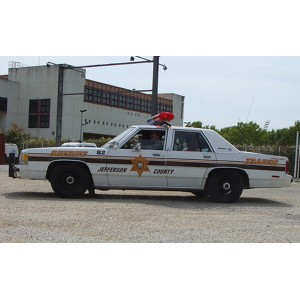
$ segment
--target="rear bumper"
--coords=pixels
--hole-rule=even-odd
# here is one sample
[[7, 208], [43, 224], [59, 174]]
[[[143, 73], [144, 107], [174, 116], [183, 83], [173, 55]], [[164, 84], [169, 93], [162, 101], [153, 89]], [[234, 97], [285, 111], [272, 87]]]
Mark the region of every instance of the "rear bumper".
[[291, 186], [291, 184], [293, 181], [293, 177], [290, 175], [285, 174], [283, 178], [283, 187], [287, 187]]

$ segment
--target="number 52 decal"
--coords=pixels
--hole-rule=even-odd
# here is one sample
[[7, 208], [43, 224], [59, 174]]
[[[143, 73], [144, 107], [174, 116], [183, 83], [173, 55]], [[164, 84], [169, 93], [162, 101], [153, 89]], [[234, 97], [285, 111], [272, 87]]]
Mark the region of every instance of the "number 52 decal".
[[97, 153], [97, 155], [105, 155], [105, 151], [103, 150], [98, 150]]

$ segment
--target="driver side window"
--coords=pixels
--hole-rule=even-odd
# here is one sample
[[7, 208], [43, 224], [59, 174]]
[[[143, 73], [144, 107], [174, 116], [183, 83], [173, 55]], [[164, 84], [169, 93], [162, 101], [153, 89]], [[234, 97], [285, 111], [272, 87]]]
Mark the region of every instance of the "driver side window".
[[122, 149], [134, 149], [139, 143], [141, 146], [141, 150], [163, 150], [164, 148], [165, 135], [165, 130], [163, 129], [143, 129], [139, 131], [136, 134], [126, 142], [124, 144], [121, 148]]

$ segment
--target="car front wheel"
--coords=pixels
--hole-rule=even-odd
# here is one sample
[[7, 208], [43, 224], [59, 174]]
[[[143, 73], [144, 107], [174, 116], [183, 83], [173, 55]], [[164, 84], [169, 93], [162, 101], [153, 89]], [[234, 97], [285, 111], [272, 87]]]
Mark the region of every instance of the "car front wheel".
[[66, 164], [60, 164], [56, 166], [52, 172], [50, 180], [53, 189], [55, 193], [64, 198], [77, 198], [81, 196], [85, 193], [89, 186], [89, 182], [90, 178], [89, 174], [85, 168], [77, 164], [71, 163]]

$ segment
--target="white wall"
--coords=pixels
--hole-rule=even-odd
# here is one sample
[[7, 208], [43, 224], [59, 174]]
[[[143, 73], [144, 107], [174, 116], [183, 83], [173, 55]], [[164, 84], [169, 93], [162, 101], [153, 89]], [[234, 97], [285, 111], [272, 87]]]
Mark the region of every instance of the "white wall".
[[127, 110], [123, 109], [99, 105], [86, 102], [85, 101], [84, 106], [88, 111], [82, 116], [84, 116], [83, 120], [87, 119], [88, 125], [83, 127], [83, 131], [85, 132], [109, 135], [116, 135], [120, 133], [132, 125], [143, 124], [145, 125], [147, 120], [151, 115], [145, 113], [132, 111]]
[[3, 112], [0, 112], [0, 128], [4, 131], [10, 129], [12, 123], [18, 123], [20, 118], [22, 117], [22, 113], [19, 113], [19, 108], [17, 99], [19, 98], [19, 83], [7, 80], [4, 80], [0, 79], [0, 97], [8, 98], [7, 99], [7, 113]]
[[64, 94], [80, 94], [78, 95], [64, 95], [63, 98], [62, 136], [62, 139], [80, 140], [80, 133], [81, 115], [80, 110], [85, 109], [83, 101], [84, 97], [85, 74], [85, 70], [81, 69], [75, 69], [77, 70], [69, 69], [64, 70], [64, 89], [63, 87]]
[[[40, 66], [38, 67], [30, 67], [9, 69], [9, 79], [20, 83], [19, 95], [18, 99], [15, 100], [18, 107], [20, 117], [18, 121], [32, 136], [39, 137], [52, 138], [55, 136], [51, 133], [56, 131], [56, 117], [57, 95], [58, 66], [52, 66], [49, 68], [45, 66]], [[51, 99], [50, 116], [50, 128], [28, 128], [29, 104], [29, 99], [47, 99]]]

